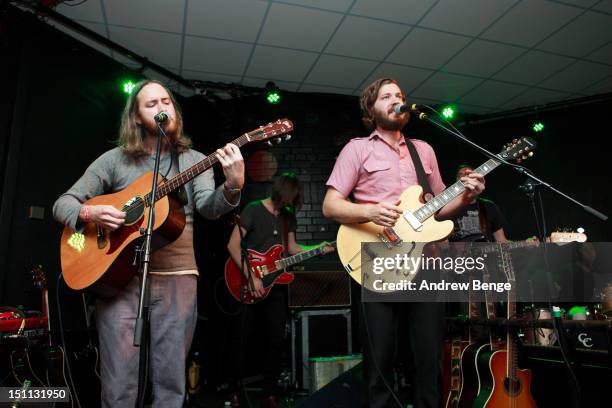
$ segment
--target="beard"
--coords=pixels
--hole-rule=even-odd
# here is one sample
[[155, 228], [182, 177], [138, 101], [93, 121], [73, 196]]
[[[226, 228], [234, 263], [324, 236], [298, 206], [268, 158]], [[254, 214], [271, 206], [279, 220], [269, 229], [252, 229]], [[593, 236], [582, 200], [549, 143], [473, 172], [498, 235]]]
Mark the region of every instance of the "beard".
[[[168, 121], [167, 121], [162, 124], [162, 128], [164, 132], [173, 144], [178, 137], [178, 124], [175, 118], [173, 117]], [[159, 134], [159, 130], [157, 124], [154, 120], [150, 119], [142, 122], [141, 126], [145, 134], [145, 135], [154, 137], [155, 139]]]
[[409, 121], [410, 117], [409, 113], [399, 115], [395, 114], [391, 116], [387, 113], [374, 109], [373, 114], [374, 123], [379, 127], [384, 130], [391, 131], [401, 131]]

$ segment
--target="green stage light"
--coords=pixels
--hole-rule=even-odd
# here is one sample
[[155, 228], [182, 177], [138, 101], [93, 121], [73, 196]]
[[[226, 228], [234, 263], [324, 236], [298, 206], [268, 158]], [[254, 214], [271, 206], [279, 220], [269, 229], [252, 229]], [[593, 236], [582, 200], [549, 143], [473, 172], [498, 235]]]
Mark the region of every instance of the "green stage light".
[[449, 105], [449, 106], [444, 107], [442, 110], [442, 115], [445, 119], [449, 120], [453, 118], [455, 114], [455, 109], [454, 107]]
[[282, 100], [280, 90], [273, 82], [269, 81], [266, 85], [266, 92], [265, 90], [266, 101], [270, 104], [277, 104]]
[[539, 132], [543, 131], [544, 127], [544, 124], [541, 122], [535, 122], [532, 127], [532, 130], [535, 132]]
[[135, 83], [130, 80], [126, 81], [124, 81], [122, 85], [123, 92], [129, 95], [130, 94], [132, 93], [136, 85]]

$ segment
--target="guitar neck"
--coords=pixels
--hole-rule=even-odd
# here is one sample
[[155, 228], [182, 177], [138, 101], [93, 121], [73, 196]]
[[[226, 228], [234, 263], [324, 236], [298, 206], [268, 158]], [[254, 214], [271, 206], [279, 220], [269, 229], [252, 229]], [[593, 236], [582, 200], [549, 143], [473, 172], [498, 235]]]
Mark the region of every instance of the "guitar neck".
[[[313, 257], [321, 254], [325, 252], [326, 245], [322, 245], [318, 247], [307, 251], [301, 252], [292, 256], [278, 260], [276, 263], [278, 265], [278, 269], [284, 269], [292, 265], [297, 264]], [[335, 241], [330, 244], [335, 244]]]
[[[465, 191], [465, 187], [461, 181], [457, 181], [452, 185], [425, 204], [413, 213], [416, 218], [421, 222], [423, 222], [442, 208]], [[500, 162], [492, 159], [489, 160], [474, 170], [475, 173], [479, 173], [484, 176], [499, 166]]]
[[[175, 190], [218, 163], [217, 155], [210, 155], [194, 165], [161, 184], [158, 188], [156, 196], [156, 201], [164, 197]], [[230, 142], [240, 148], [244, 145], [250, 142], [252, 138], [262, 135], [266, 132], [262, 129], [258, 129], [244, 134]], [[145, 205], [150, 207], [151, 193], [148, 193], [145, 198]]]

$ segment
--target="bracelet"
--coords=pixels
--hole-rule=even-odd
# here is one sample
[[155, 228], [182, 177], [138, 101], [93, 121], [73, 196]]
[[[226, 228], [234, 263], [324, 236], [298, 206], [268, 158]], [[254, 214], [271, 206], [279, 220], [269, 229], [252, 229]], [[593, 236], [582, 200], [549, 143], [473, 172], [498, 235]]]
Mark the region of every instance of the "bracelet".
[[229, 188], [225, 182], [223, 185], [224, 190], [231, 194], [235, 194], [241, 192], [241, 188]]
[[90, 221], [89, 207], [91, 206], [85, 205], [83, 209], [83, 215], [84, 221], [85, 223], [89, 223]]

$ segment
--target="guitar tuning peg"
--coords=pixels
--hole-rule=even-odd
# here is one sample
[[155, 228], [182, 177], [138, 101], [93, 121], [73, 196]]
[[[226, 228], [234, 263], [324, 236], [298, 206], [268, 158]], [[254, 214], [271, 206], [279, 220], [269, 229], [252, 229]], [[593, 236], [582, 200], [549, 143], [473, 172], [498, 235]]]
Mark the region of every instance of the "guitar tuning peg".
[[532, 151], [528, 153], [528, 157], [533, 157], [534, 156], [534, 152]]
[[279, 137], [278, 137], [274, 139], [276, 144], [280, 144], [282, 141], [283, 140]]
[[272, 143], [269, 139], [266, 143], [267, 145], [272, 146], [274, 145]]
[[288, 133], [285, 137], [285, 141], [286, 141], [290, 140], [292, 136], [289, 134]]

